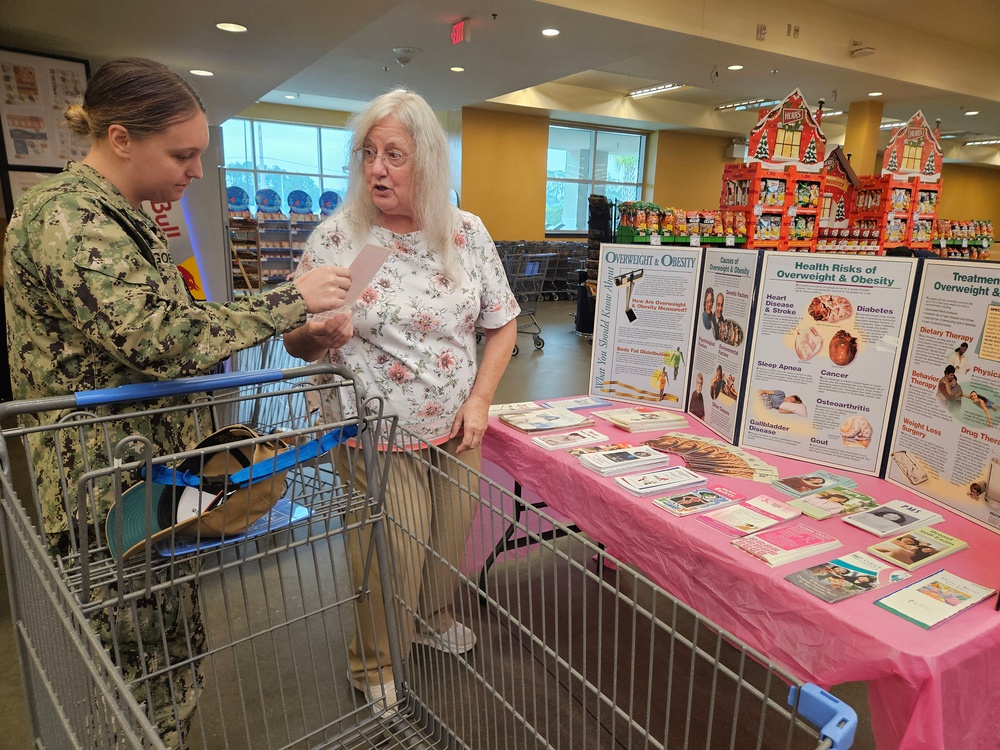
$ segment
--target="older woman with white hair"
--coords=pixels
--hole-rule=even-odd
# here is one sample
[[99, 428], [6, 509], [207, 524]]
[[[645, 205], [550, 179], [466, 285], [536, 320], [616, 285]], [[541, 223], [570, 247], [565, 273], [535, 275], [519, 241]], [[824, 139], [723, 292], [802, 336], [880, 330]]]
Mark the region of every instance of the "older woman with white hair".
[[[348, 266], [367, 243], [390, 249], [389, 256], [355, 306], [324, 321], [314, 320], [284, 337], [288, 353], [309, 361], [327, 361], [349, 367], [369, 394], [382, 396], [388, 413], [398, 414], [401, 425], [475, 469], [480, 469], [480, 445], [488, 423], [488, 408], [515, 345], [518, 308], [491, 237], [479, 218], [450, 204], [450, 157], [446, 135], [427, 102], [414, 92], [395, 90], [379, 96], [351, 120], [353, 150], [347, 194], [339, 209], [317, 228], [304, 247], [298, 274], [319, 266]], [[393, 478], [386, 490], [387, 511], [404, 522], [410, 535], [393, 535], [395, 593], [405, 604], [399, 627], [404, 658], [413, 642], [459, 655], [476, 646], [476, 635], [454, 617], [454, 600], [464, 551], [474, 509], [473, 501], [452, 482], [435, 480], [426, 467], [434, 463], [455, 470], [456, 461], [436, 462], [425, 453], [415, 460], [402, 453], [393, 457]], [[395, 698], [378, 575], [374, 569], [368, 580], [370, 594], [359, 607], [359, 630], [349, 652], [350, 679], [375, 702], [383, 697], [391, 708]], [[355, 584], [360, 586], [369, 535], [364, 532], [346, 544]], [[364, 489], [364, 472], [341, 456], [337, 464], [343, 478], [352, 477], [355, 489]], [[476, 324], [484, 331], [485, 347], [477, 367]], [[429, 545], [442, 559], [423, 554]], [[418, 618], [405, 616], [410, 607]]]

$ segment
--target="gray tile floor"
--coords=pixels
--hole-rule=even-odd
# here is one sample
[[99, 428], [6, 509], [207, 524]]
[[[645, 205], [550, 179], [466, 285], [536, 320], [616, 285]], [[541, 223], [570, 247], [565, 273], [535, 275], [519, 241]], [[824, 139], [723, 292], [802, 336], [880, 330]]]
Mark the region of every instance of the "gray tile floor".
[[[589, 374], [591, 345], [588, 339], [577, 335], [575, 321], [576, 301], [540, 302], [536, 315], [544, 345], [542, 349], [535, 348], [530, 332], [535, 331], [526, 317], [520, 320], [529, 332], [518, 335], [518, 354], [513, 357], [496, 394], [495, 402], [537, 400], [586, 393]], [[27, 748], [31, 746], [27, 713], [13, 636], [13, 626], [6, 597], [0, 597], [0, 703], [5, 708], [0, 713], [0, 747]], [[840, 691], [840, 695], [863, 713], [865, 704], [863, 687], [849, 686], [846, 692]], [[855, 748], [874, 748], [868, 728], [862, 726]]]

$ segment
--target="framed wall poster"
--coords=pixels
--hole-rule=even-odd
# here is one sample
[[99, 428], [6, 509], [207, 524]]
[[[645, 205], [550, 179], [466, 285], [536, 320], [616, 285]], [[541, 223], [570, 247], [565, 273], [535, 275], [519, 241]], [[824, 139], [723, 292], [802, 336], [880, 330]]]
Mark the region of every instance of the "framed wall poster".
[[67, 161], [80, 159], [86, 154], [87, 142], [70, 132], [63, 121], [63, 113], [69, 104], [81, 101], [86, 87], [88, 72], [87, 61], [0, 49], [0, 78], [2, 85], [0, 96], [0, 123], [3, 133], [5, 162], [9, 168], [63, 168]]
[[597, 289], [597, 304], [590, 378], [589, 395], [678, 410], [683, 409], [688, 389], [691, 349], [702, 248], [666, 246], [602, 244]]
[[874, 475], [880, 471], [889, 437], [888, 430], [907, 328], [918, 261], [910, 258], [822, 255], [766, 252], [760, 276], [759, 295], [740, 434], [740, 445], [829, 466]]
[[1000, 531], [1000, 270], [988, 263], [925, 260], [902, 391], [899, 400], [900, 417], [896, 421], [885, 478], [917, 494], [957, 511], [987, 527]]
[[729, 442], [735, 444], [740, 411], [746, 401], [739, 396], [744, 392], [738, 386], [743, 383], [750, 335], [752, 328], [761, 255], [758, 251], [715, 248], [706, 248], [696, 314], [691, 390], [686, 411]]

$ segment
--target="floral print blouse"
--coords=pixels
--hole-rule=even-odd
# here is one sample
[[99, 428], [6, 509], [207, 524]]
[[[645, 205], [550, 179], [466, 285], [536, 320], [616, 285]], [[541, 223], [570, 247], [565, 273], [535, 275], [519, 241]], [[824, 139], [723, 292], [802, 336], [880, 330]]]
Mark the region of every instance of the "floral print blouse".
[[[438, 253], [428, 246], [422, 232], [398, 234], [377, 226], [371, 228], [366, 242], [391, 249], [391, 253], [353, 308], [354, 337], [343, 347], [327, 353], [325, 361], [349, 367], [369, 395], [382, 395], [387, 413], [397, 414], [402, 425], [426, 441], [441, 442], [448, 437], [455, 416], [470, 394], [477, 375], [476, 328], [496, 329], [515, 319], [521, 311], [509, 285], [494, 244], [480, 218], [470, 213], [461, 211], [453, 239], [462, 271], [460, 284], [449, 281]], [[352, 246], [343, 216], [336, 213], [316, 228], [305, 245], [297, 274], [322, 265], [349, 266], [362, 247]]]

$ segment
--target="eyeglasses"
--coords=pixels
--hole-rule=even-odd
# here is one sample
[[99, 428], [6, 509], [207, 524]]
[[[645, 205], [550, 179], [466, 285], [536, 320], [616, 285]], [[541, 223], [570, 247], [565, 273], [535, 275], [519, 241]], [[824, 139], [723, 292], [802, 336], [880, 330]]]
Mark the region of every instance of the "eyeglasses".
[[381, 157], [383, 162], [394, 168], [402, 167], [411, 157], [395, 150], [390, 150], [386, 152], [380, 153], [370, 148], [363, 147], [357, 150], [366, 165], [370, 165], [374, 163], [377, 156]]

